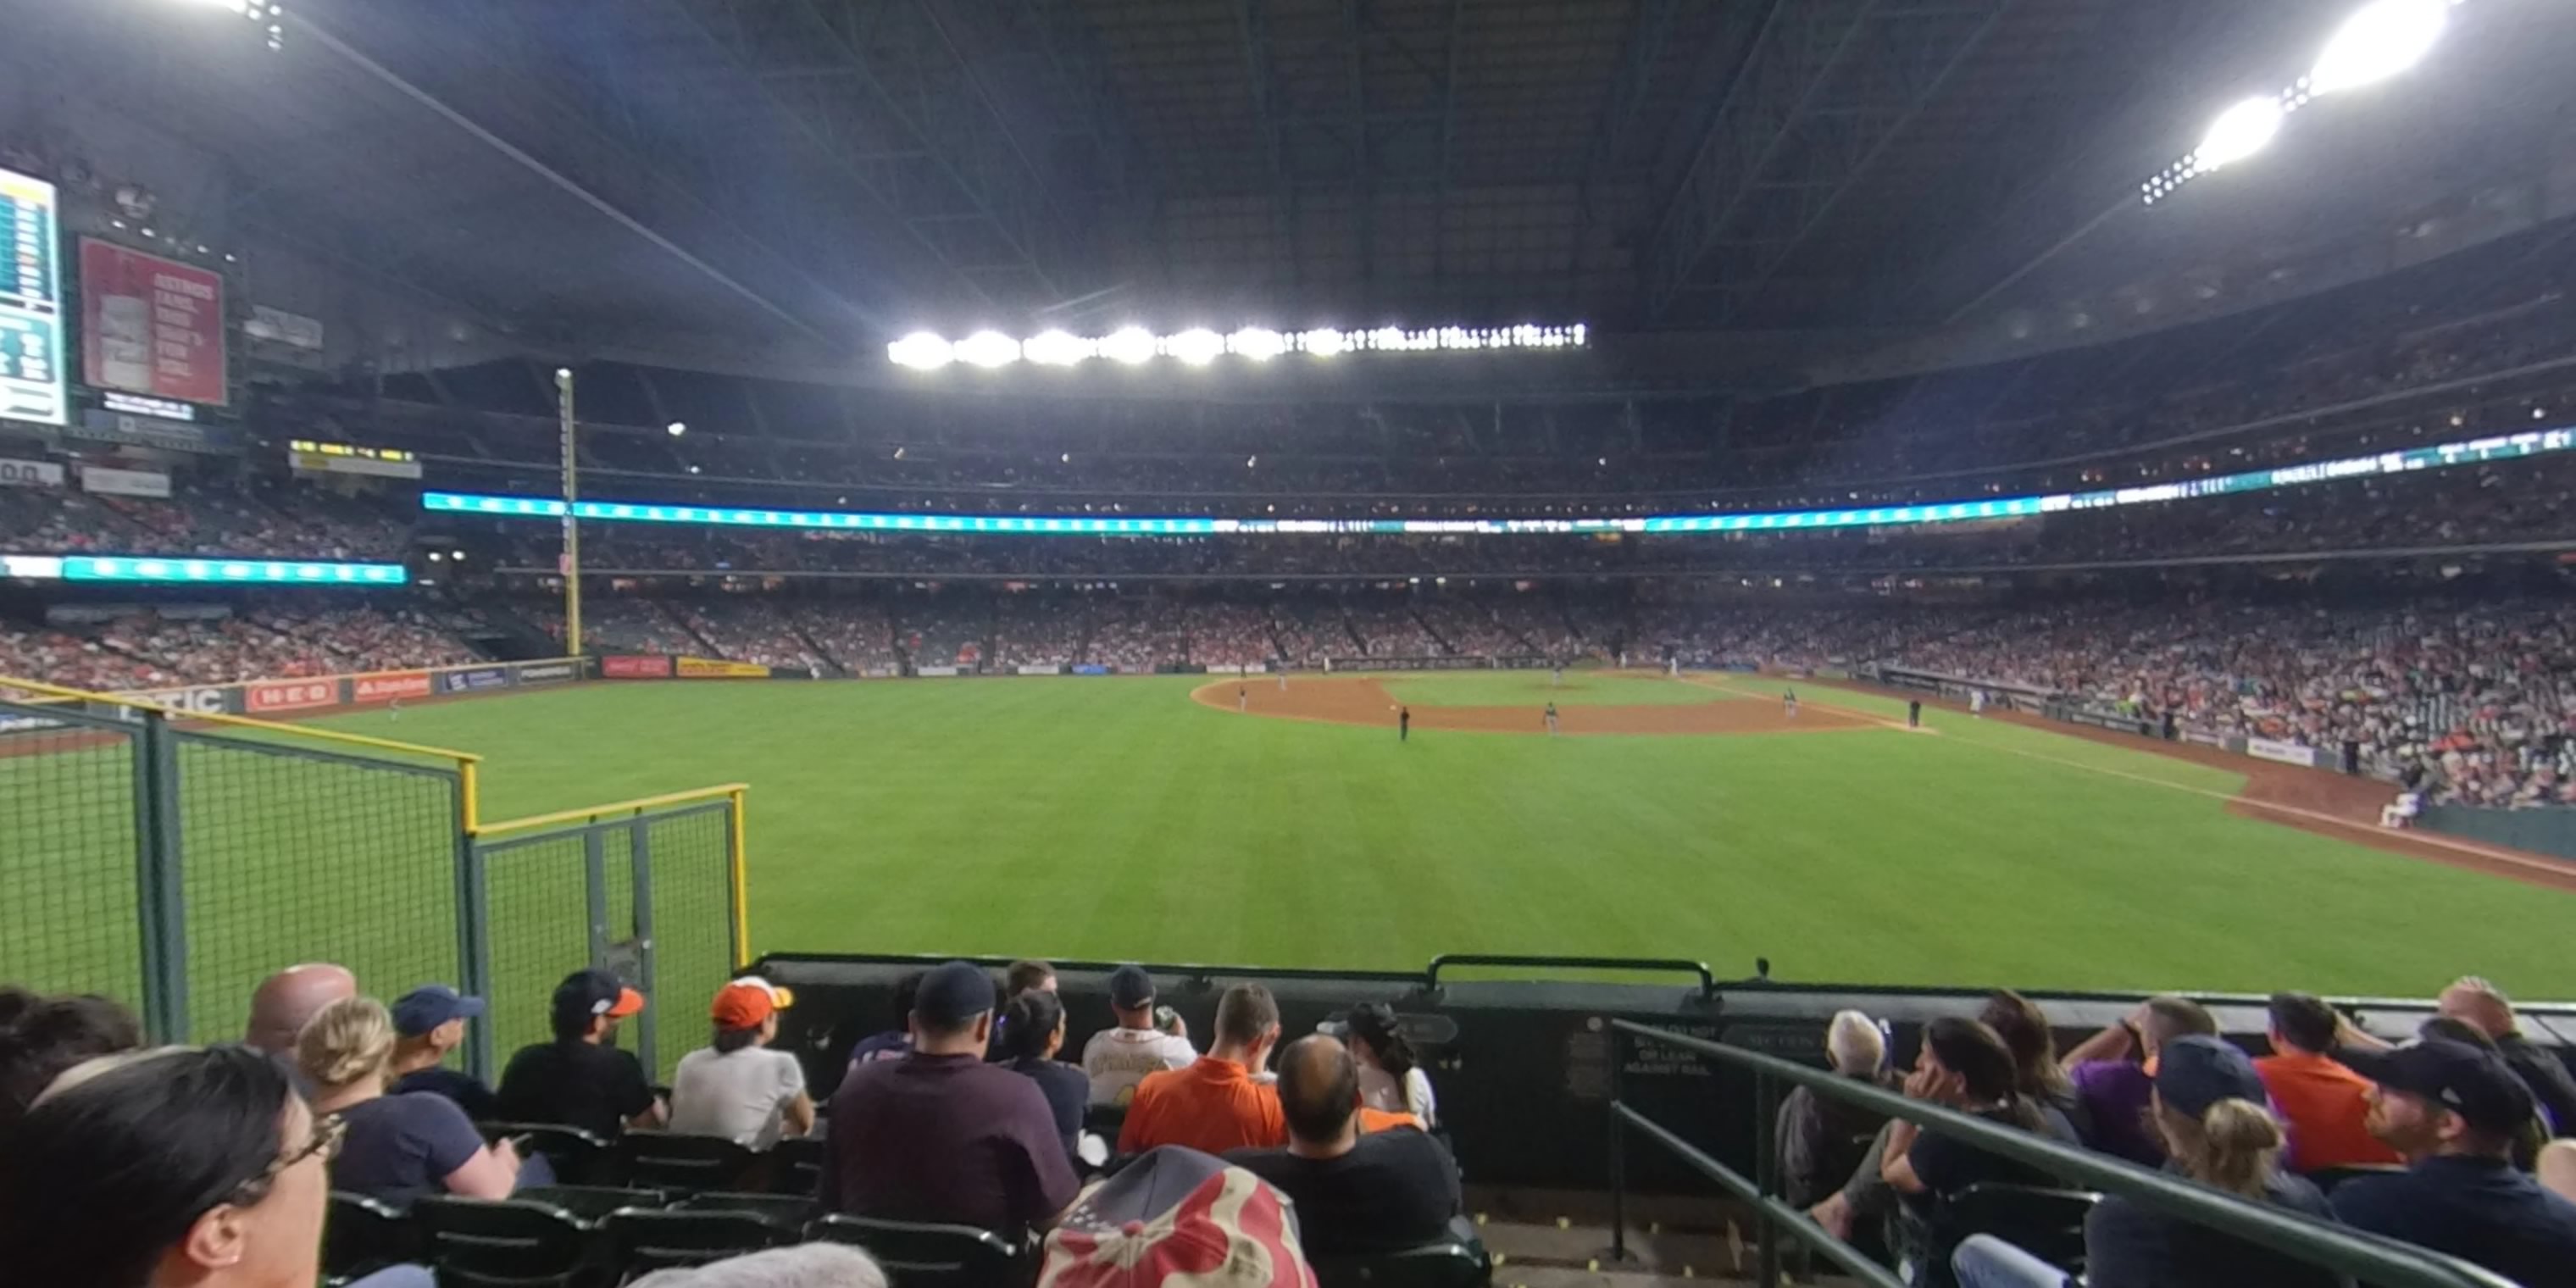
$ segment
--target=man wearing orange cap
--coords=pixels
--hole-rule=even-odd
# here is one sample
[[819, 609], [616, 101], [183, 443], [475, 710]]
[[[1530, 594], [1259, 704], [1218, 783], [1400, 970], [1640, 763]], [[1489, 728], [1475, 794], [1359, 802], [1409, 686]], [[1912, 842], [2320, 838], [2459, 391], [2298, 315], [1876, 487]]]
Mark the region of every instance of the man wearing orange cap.
[[554, 992], [552, 1011], [553, 1042], [524, 1047], [508, 1061], [498, 1091], [499, 1111], [505, 1120], [566, 1124], [609, 1139], [619, 1137], [626, 1126], [659, 1127], [665, 1112], [635, 1056], [612, 1045], [618, 1023], [642, 1010], [646, 999], [608, 972], [592, 969], [574, 972]]
[[714, 1030], [711, 1046], [688, 1053], [678, 1063], [671, 1095], [671, 1129], [677, 1132], [727, 1137], [756, 1150], [770, 1149], [783, 1136], [803, 1136], [812, 1130], [816, 1112], [799, 1062], [789, 1053], [769, 1049], [777, 1034], [778, 1011], [792, 1004], [792, 992], [762, 978], [748, 977], [730, 982], [717, 992], [712, 1007]]

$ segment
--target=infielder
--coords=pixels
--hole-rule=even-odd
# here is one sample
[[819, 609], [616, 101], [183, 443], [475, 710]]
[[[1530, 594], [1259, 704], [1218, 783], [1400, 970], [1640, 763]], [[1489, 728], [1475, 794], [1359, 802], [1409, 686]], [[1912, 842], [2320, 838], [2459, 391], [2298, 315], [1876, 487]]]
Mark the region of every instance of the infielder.
[[1551, 737], [1557, 736], [1559, 732], [1559, 714], [1556, 706], [1552, 701], [1547, 703], [1544, 712], [1544, 723], [1547, 734]]

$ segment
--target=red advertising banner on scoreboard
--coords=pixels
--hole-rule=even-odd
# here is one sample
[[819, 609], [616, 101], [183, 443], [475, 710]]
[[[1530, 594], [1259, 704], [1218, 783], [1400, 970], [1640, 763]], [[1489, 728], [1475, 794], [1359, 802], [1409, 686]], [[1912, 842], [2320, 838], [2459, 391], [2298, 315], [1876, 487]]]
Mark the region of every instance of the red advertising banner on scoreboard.
[[223, 282], [216, 272], [85, 237], [80, 244], [80, 286], [85, 381], [93, 387], [199, 404], [228, 404]]
[[669, 678], [672, 674], [672, 660], [669, 656], [610, 655], [602, 658], [602, 675], [607, 678]]

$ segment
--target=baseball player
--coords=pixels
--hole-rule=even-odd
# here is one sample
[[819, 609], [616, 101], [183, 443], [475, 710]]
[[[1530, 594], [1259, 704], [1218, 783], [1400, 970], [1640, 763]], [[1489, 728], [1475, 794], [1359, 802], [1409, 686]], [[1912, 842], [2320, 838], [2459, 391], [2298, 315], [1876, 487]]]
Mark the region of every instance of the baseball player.
[[1238, 684], [1238, 713], [1248, 712], [1248, 686]]
[[1559, 713], [1556, 705], [1551, 700], [1546, 706], [1544, 712], [1544, 722], [1547, 734], [1552, 737], [1556, 736], [1559, 732]]
[[1798, 713], [1798, 699], [1793, 688], [1784, 689], [1783, 702], [1784, 718], [1795, 720]]

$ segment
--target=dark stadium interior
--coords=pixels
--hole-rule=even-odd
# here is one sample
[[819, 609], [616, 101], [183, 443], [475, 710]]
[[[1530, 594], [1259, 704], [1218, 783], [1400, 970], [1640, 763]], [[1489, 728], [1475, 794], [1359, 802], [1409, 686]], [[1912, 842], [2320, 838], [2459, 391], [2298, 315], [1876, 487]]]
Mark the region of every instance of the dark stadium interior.
[[[2576, 1284], [2576, 1001], [2511, 1000], [2479, 975], [2477, 928], [2388, 922], [2462, 947], [2437, 998], [1992, 991], [1973, 964], [1942, 988], [1774, 982], [1769, 960], [1444, 956], [1420, 972], [1063, 961], [1054, 966], [750, 941], [741, 784], [486, 824], [475, 755], [268, 719], [646, 677], [998, 686], [983, 676], [1225, 676], [1204, 705], [1251, 715], [1250, 676], [1574, 669], [1616, 683], [1767, 675], [1858, 725], [1981, 717], [2239, 775], [2226, 804], [2561, 897], [2576, 884], [2576, 76], [2576, 12], [2553, 0], [273, 0], [73, 0], [0, 16], [0, 1266], [97, 1288], [817, 1287], [1154, 1288], [1194, 1219], [1236, 1250], [1199, 1288], [1656, 1288], [1689, 1280], [1950, 1285]], [[245, 858], [298, 832], [377, 870], [254, 898]], [[1116, 1212], [1196, 1152], [1226, 1153], [1232, 1208]], [[2328, 38], [2373, 23], [2371, 54], [2420, 35], [2382, 83], [2336, 85]], [[756, 1123], [703, 1109], [760, 1060]], [[1286, 1195], [1306, 1246], [1235, 1210]], [[1826, 889], [1853, 923], [1921, 912]], [[504, 1054], [552, 991], [555, 1041]], [[1411, 1202], [1446, 1215], [1366, 1247]], [[196, 1047], [55, 1076], [146, 1042]], [[396, 968], [492, 994], [413, 993]]]

